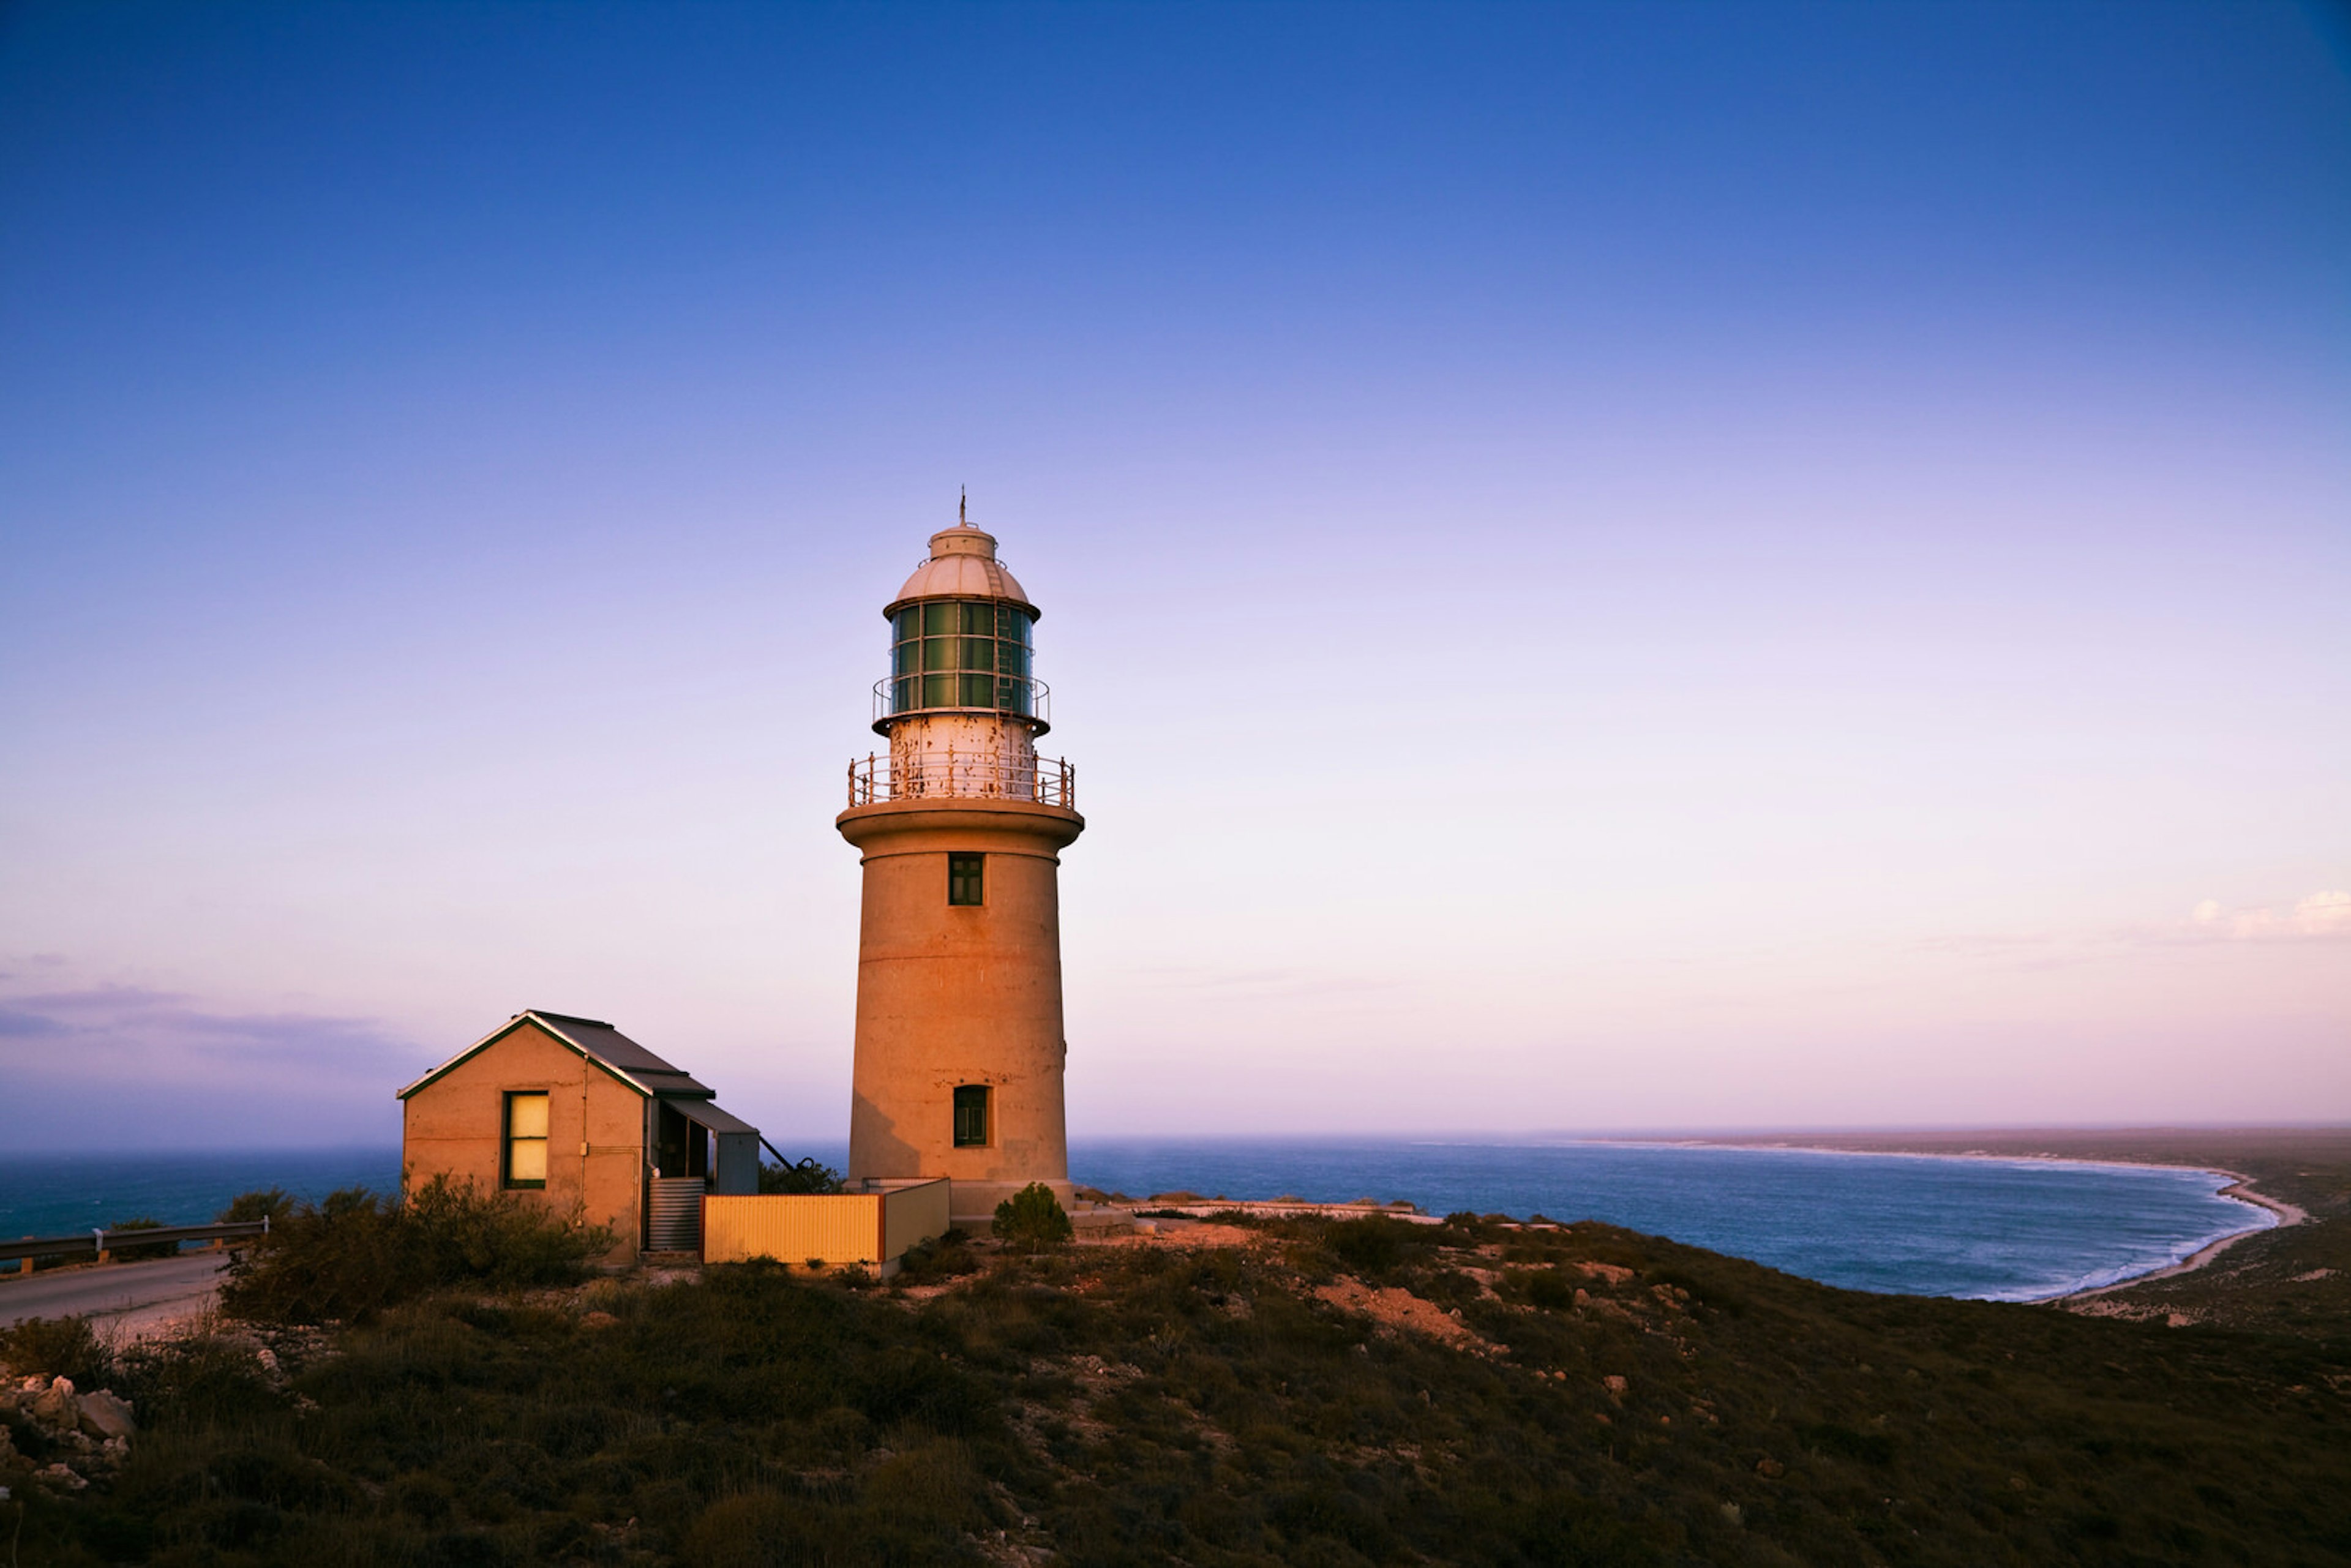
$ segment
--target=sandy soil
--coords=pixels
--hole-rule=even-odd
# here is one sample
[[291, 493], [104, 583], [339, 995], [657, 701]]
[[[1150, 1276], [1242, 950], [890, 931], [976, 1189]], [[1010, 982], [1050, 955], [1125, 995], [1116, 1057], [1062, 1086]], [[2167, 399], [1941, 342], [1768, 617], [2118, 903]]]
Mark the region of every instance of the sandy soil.
[[1458, 1347], [1484, 1347], [1489, 1343], [1448, 1311], [1400, 1287], [1374, 1288], [1354, 1279], [1343, 1277], [1313, 1291], [1316, 1298], [1344, 1311], [1364, 1314], [1389, 1329], [1406, 1329]]

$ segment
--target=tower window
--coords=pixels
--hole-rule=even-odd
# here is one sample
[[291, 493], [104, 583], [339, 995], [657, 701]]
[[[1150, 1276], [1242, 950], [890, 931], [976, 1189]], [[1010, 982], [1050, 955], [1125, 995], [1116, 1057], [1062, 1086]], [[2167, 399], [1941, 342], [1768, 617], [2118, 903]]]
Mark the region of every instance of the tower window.
[[953, 1108], [954, 1120], [953, 1141], [956, 1147], [984, 1147], [989, 1144], [989, 1088], [983, 1085], [961, 1085], [954, 1089]]
[[543, 1092], [507, 1093], [504, 1098], [504, 1132], [503, 1186], [508, 1188], [545, 1188], [549, 1132], [549, 1095]]
[[949, 854], [948, 859], [948, 904], [977, 906], [984, 904], [983, 873], [984, 854]]

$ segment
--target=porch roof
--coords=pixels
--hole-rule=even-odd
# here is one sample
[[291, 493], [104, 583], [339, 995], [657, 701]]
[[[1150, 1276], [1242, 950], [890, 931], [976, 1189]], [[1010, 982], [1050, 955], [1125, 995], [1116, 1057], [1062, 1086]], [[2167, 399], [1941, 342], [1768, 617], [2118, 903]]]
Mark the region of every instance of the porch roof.
[[695, 1101], [664, 1096], [664, 1103], [671, 1105], [685, 1117], [702, 1125], [714, 1134], [746, 1134], [758, 1136], [758, 1129], [720, 1107], [713, 1101]]

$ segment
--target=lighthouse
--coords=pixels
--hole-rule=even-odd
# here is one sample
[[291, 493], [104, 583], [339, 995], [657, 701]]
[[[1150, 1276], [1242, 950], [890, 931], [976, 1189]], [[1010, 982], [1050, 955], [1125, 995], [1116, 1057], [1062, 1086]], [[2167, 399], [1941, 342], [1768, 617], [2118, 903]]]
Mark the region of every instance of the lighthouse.
[[1058, 898], [1059, 853], [1083, 831], [1068, 763], [1039, 757], [1035, 742], [1050, 729], [1049, 691], [1033, 671], [1038, 608], [997, 557], [997, 539], [959, 516], [957, 525], [932, 535], [927, 557], [883, 611], [889, 624], [890, 673], [874, 685], [872, 727], [888, 745], [849, 765], [849, 801], [836, 826], [862, 855], [862, 881], [849, 1170], [852, 1183], [947, 1176], [955, 1223], [984, 1228], [999, 1201], [1029, 1183], [1043, 1183], [1070, 1205], [1063, 1088], [1065, 1058]]

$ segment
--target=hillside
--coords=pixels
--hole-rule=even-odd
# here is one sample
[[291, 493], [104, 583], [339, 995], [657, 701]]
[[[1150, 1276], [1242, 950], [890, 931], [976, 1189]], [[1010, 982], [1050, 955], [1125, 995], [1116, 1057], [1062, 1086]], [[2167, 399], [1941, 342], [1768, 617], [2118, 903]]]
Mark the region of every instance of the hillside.
[[503, 1297], [437, 1295], [334, 1333], [275, 1333], [276, 1375], [235, 1335], [122, 1372], [147, 1423], [113, 1486], [61, 1498], [25, 1486], [24, 1563], [2320, 1563], [2351, 1560], [2351, 1364], [2340, 1332], [2287, 1333], [2076, 1316], [2049, 1308], [1858, 1295], [1598, 1224], [1533, 1229], [1464, 1218], [1433, 1228], [1382, 1219], [1215, 1224], [1029, 1258], [953, 1247], [887, 1287], [747, 1266]]

